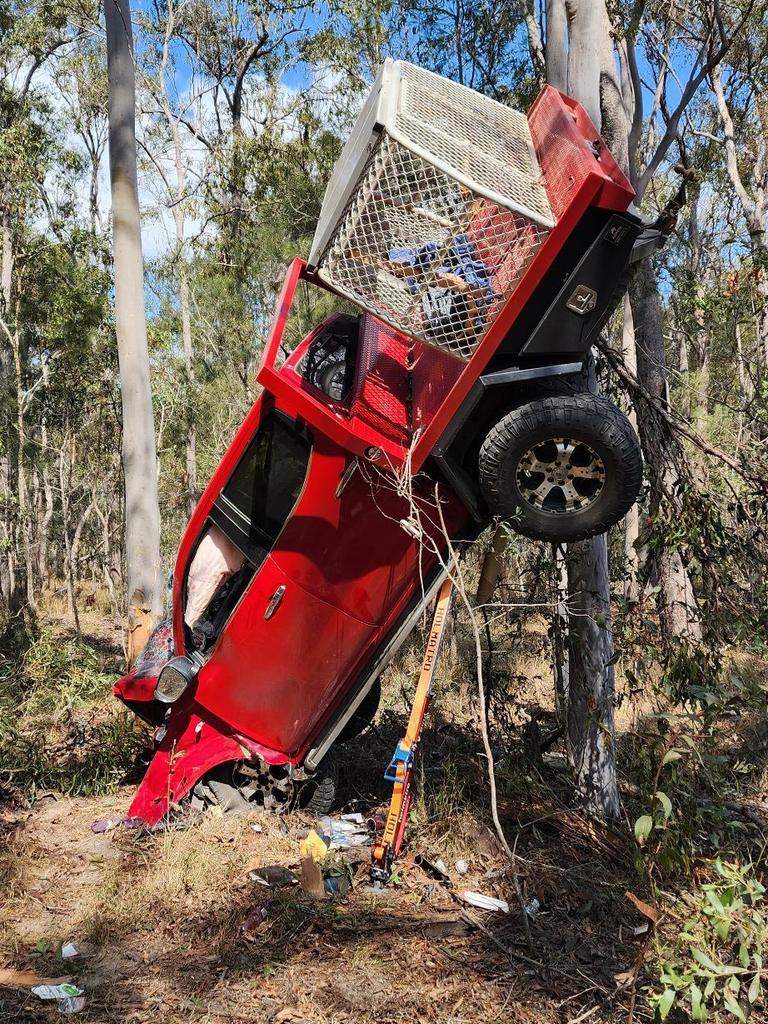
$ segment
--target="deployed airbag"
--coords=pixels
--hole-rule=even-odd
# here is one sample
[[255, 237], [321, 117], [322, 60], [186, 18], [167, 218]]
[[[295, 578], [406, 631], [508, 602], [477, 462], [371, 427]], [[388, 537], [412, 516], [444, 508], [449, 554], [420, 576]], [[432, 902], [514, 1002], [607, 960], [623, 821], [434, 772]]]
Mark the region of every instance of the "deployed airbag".
[[191, 629], [203, 615], [211, 601], [221, 586], [235, 574], [244, 564], [245, 557], [217, 526], [211, 525], [198, 547], [189, 569], [187, 580], [187, 601], [185, 611], [185, 622]]

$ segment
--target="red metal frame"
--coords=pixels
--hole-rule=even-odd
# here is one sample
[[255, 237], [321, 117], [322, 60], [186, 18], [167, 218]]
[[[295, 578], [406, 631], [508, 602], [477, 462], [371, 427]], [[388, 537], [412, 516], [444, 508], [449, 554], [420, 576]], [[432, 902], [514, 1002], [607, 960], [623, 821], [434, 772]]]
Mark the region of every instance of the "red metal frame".
[[[573, 194], [556, 196], [561, 213], [523, 277], [460, 374], [413, 443], [409, 466], [413, 474], [420, 470], [489, 361], [532, 296], [575, 227], [590, 205], [625, 212], [635, 193], [579, 103], [548, 86], [541, 91], [528, 114], [535, 143], [542, 163], [553, 140], [567, 151]], [[295, 291], [301, 280], [332, 292], [332, 288], [308, 270], [304, 260], [293, 260], [280, 297], [277, 316], [257, 378], [265, 388], [286, 401], [301, 416], [355, 455], [367, 455], [374, 462], [401, 471], [406, 464], [409, 449], [374, 429], [347, 409], [316, 394], [288, 364], [279, 369], [275, 366]], [[552, 117], [557, 118], [556, 135], [552, 135]]]

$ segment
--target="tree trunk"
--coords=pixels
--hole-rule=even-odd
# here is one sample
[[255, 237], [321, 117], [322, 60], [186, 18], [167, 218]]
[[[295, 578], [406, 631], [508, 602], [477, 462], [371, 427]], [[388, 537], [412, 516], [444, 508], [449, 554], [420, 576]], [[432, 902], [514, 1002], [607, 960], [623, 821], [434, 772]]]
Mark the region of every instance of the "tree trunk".
[[21, 340], [18, 332], [15, 328], [11, 333], [14, 369], [16, 416], [16, 439], [17, 461], [16, 483], [17, 497], [17, 520], [18, 542], [23, 558], [26, 598], [26, 605], [34, 611], [36, 607], [34, 588], [34, 574], [31, 541], [31, 525], [29, 520], [28, 493], [26, 469], [26, 427], [24, 411], [25, 400], [24, 379], [21, 348]]
[[[624, 530], [624, 549], [626, 565], [626, 572], [624, 590], [625, 598], [631, 605], [639, 601], [639, 553], [637, 549], [640, 516], [637, 504], [633, 504], [625, 519]], [[625, 364], [634, 377], [637, 373], [637, 356], [632, 312], [628, 294], [625, 294], [623, 305], [622, 342], [622, 353]], [[638, 420], [634, 407], [630, 407], [627, 414], [635, 430], [638, 431]]]
[[567, 31], [568, 24], [565, 4], [565, 0], [546, 0], [546, 47], [545, 62], [547, 83], [566, 93], [568, 86], [568, 54]]
[[[620, 811], [613, 741], [613, 647], [609, 616], [610, 596], [606, 537], [600, 536], [574, 546], [567, 556], [569, 626], [568, 635], [567, 727], [569, 760], [574, 771], [579, 799], [590, 812], [600, 816], [615, 817]], [[569, 36], [567, 42], [560, 4], [548, 3], [546, 66], [548, 75], [553, 74], [552, 84], [561, 85], [563, 67], [567, 67], [568, 92], [584, 106], [598, 131], [601, 125], [600, 76], [604, 42], [601, 35], [608, 25], [604, 0], [566, 0]], [[591, 389], [597, 390], [592, 361], [589, 376]]]
[[13, 227], [10, 212], [4, 207], [0, 214], [2, 252], [0, 258], [0, 311], [5, 329], [0, 332], [0, 429], [5, 442], [0, 447], [0, 505], [2, 509], [2, 553], [0, 557], [0, 590], [5, 605], [10, 612], [17, 612], [23, 604], [18, 589], [15, 569], [14, 546], [13, 476], [11, 457], [12, 419], [11, 407], [13, 360], [10, 344], [14, 262]]
[[556, 718], [560, 726], [566, 726], [568, 719], [569, 695], [569, 650], [568, 646], [569, 628], [568, 605], [568, 571], [564, 548], [553, 544], [555, 588], [557, 599], [552, 628], [554, 681], [555, 685], [555, 710]]
[[77, 607], [75, 571], [73, 561], [72, 540], [70, 530], [70, 519], [71, 479], [75, 456], [75, 441], [65, 434], [59, 457], [59, 480], [61, 495], [62, 525], [62, 533], [64, 549], [64, 563], [63, 567], [66, 587], [68, 613], [74, 623], [76, 631], [80, 633], [80, 626]]
[[111, 544], [108, 513], [104, 514], [94, 497], [93, 506], [102, 527], [102, 554], [101, 561], [104, 580], [110, 595], [114, 615], [118, 615], [120, 610], [111, 570]]
[[[631, 301], [638, 344], [638, 379], [649, 394], [660, 401], [667, 402], [666, 356], [664, 347], [662, 309], [654, 271], [650, 261], [642, 261], [631, 286]], [[698, 611], [688, 571], [679, 550], [671, 550], [665, 544], [655, 556], [661, 594], [661, 610], [662, 624], [668, 637], [698, 640], [702, 637]], [[650, 418], [641, 417], [639, 428], [646, 462], [650, 468], [657, 496], [674, 496], [679, 477], [674, 457], [674, 439], [670, 437], [660, 439]]]
[[604, 0], [566, 0], [570, 32], [568, 58], [568, 92], [581, 103], [598, 132], [602, 124], [600, 93], [600, 60], [604, 47], [603, 32], [604, 22], [607, 23]]
[[135, 87], [129, 0], [105, 0], [109, 94], [109, 141], [113, 223], [113, 243], [116, 301], [116, 323], [123, 417], [123, 458], [126, 510], [126, 547], [129, 631], [127, 660], [132, 663], [146, 642], [154, 625], [162, 619], [164, 598], [160, 556], [160, 521], [157, 484], [157, 462], [144, 305], [143, 274], [137, 180], [135, 125]]
[[[51, 523], [54, 515], [54, 495], [50, 477], [47, 397], [44, 393], [40, 428], [42, 459], [41, 475], [42, 479], [42, 487], [45, 503], [45, 510], [40, 521], [38, 552], [38, 572], [41, 588], [47, 587], [50, 576], [50, 570], [48, 562], [48, 553]], [[47, 359], [43, 358], [41, 362], [41, 371], [46, 389], [48, 384], [50, 373], [49, 365]]]
[[606, 818], [618, 818], [621, 808], [616, 773], [614, 742], [614, 681], [607, 538], [603, 535], [569, 547], [568, 574], [570, 623], [567, 745], [569, 760], [574, 771], [579, 798], [590, 812]]

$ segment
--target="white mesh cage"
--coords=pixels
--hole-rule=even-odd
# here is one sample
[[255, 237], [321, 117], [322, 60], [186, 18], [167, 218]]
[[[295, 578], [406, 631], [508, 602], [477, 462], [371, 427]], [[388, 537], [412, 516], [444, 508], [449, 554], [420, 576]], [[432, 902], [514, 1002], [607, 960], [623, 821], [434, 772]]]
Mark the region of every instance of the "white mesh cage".
[[525, 116], [449, 80], [403, 62], [386, 62], [328, 186], [310, 258], [320, 277], [355, 303], [408, 334], [465, 360], [470, 357], [532, 260], [554, 222]]

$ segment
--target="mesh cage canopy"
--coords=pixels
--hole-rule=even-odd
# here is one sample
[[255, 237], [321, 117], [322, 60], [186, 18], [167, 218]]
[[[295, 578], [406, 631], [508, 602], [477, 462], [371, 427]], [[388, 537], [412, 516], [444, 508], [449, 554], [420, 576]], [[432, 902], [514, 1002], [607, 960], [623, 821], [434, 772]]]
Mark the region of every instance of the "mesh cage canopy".
[[329, 208], [335, 223], [315, 260], [320, 277], [345, 296], [399, 330], [464, 360], [470, 357], [525, 272], [554, 223], [525, 116], [444, 78], [402, 62], [388, 62], [339, 163], [346, 170], [355, 169], [343, 186], [344, 203], [340, 203], [338, 175], [333, 174], [320, 219], [327, 228]]
[[399, 62], [401, 76], [399, 94], [394, 124], [400, 142], [421, 149], [423, 155], [443, 165], [444, 170], [457, 172], [467, 179], [470, 187], [499, 194], [509, 203], [540, 218], [543, 226], [552, 226], [552, 214], [536, 157], [526, 115], [452, 81], [408, 63]]

